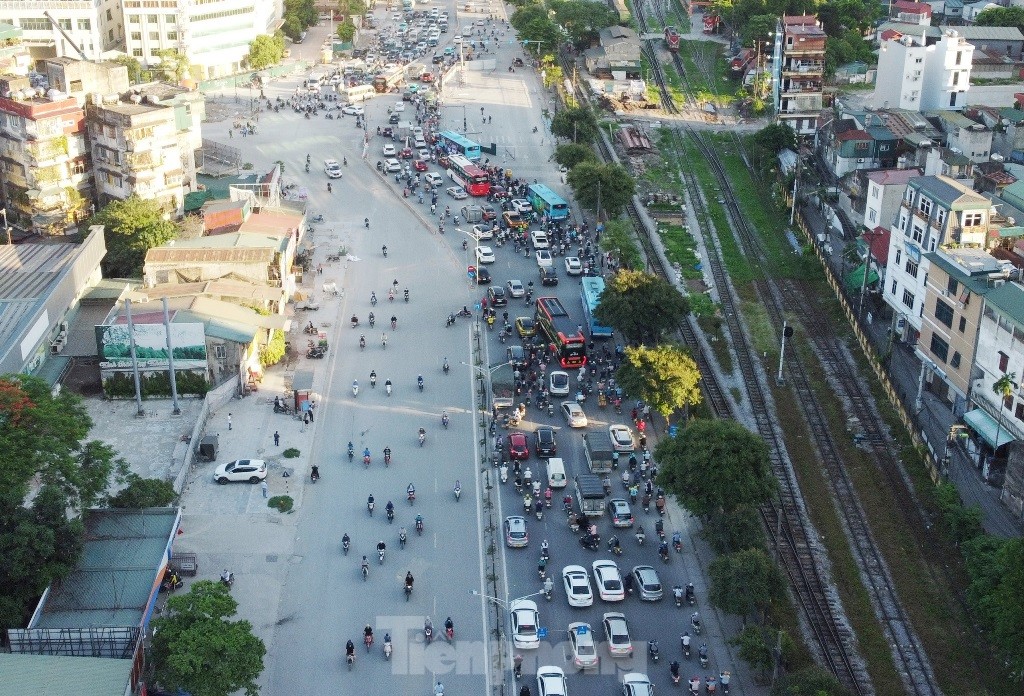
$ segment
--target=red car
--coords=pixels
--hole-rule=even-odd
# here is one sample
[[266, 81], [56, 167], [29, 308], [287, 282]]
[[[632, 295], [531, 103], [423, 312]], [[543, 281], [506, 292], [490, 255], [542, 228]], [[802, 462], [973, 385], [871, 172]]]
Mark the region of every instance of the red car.
[[410, 148], [404, 148], [399, 152], [399, 157], [403, 159], [412, 159], [413, 155], [413, 150]]
[[427, 163], [422, 160], [416, 160], [413, 162], [413, 166], [416, 171], [423, 172], [427, 171], [428, 167]]
[[441, 167], [446, 169], [450, 167], [450, 160], [446, 155], [441, 155], [438, 159], [438, 163]]
[[524, 433], [518, 432], [513, 432], [508, 437], [509, 455], [512, 460], [525, 460], [529, 459], [530, 451], [527, 437]]
[[432, 73], [426, 72], [421, 75], [421, 81], [425, 83], [429, 83], [433, 82], [434, 77], [433, 77]]
[[488, 221], [492, 221], [497, 219], [497, 213], [494, 207], [489, 204], [484, 204], [486, 205], [481, 206], [482, 210], [482, 216], [483, 220]]

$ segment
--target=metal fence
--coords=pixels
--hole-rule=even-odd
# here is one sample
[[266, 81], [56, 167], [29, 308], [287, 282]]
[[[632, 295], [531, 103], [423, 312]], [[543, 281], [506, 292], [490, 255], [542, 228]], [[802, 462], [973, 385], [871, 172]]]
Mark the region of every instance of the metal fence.
[[173, 480], [174, 489], [179, 495], [183, 492], [186, 479], [193, 467], [197, 449], [205, 432], [206, 426], [211, 415], [230, 401], [240, 392], [240, 379], [236, 378], [228, 381], [207, 393], [205, 397], [189, 440], [189, 445], [186, 449], [180, 468]]

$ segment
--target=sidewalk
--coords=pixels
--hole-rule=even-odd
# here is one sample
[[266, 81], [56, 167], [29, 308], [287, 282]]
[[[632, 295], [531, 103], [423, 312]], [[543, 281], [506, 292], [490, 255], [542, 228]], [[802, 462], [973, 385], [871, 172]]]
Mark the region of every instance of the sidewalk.
[[[951, 448], [948, 480], [956, 486], [965, 505], [979, 507], [982, 515], [982, 524], [987, 532], [1005, 538], [1016, 537], [1024, 533], [1024, 525], [999, 500], [999, 490], [984, 483], [976, 465], [977, 455], [974, 444], [969, 442], [969, 448], [959, 445]], [[914, 410], [922, 364], [913, 351], [912, 347], [898, 341], [891, 341], [889, 321], [877, 317], [868, 322], [869, 309], [866, 305], [863, 324], [878, 355], [884, 356], [889, 352], [886, 368], [890, 378], [899, 391], [903, 405], [910, 413]], [[928, 443], [936, 459], [941, 459], [945, 448], [946, 439], [952, 425], [958, 422], [949, 405], [942, 402], [929, 391], [926, 384], [922, 396], [922, 407], [916, 418], [918, 431]], [[803, 212], [814, 235], [825, 234], [833, 250], [829, 263], [837, 274], [844, 268], [842, 253], [847, 244], [823, 218], [814, 206], [805, 206]], [[846, 262], [847, 271], [852, 270]]]

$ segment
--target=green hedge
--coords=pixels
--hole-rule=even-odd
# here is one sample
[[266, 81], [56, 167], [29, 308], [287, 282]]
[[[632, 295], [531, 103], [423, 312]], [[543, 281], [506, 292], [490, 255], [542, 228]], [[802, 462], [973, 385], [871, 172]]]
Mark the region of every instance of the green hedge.
[[[181, 395], [193, 395], [204, 396], [211, 389], [204, 374], [195, 372], [177, 372], [176, 381], [177, 392]], [[140, 375], [140, 385], [143, 398], [154, 397], [165, 397], [171, 395], [169, 376], [167, 372], [160, 372]], [[103, 381], [104, 394], [110, 398], [132, 398], [135, 394], [134, 379], [132, 373], [118, 373]]]

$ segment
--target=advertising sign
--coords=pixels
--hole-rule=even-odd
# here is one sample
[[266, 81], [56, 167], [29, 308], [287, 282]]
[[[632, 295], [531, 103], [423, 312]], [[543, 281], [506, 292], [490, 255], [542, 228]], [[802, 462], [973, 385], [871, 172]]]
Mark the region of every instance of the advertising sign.
[[[170, 323], [175, 370], [205, 370], [207, 366], [207, 355], [203, 323]], [[126, 324], [95, 326], [98, 352], [101, 362], [101, 370], [128, 370], [132, 368], [129, 328]], [[169, 363], [165, 327], [161, 324], [144, 324], [133, 325], [137, 357], [140, 369], [147, 370], [167, 369]]]

